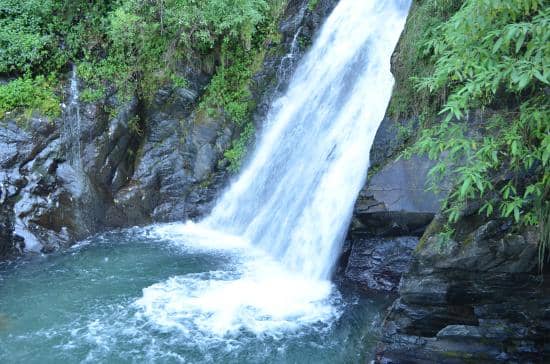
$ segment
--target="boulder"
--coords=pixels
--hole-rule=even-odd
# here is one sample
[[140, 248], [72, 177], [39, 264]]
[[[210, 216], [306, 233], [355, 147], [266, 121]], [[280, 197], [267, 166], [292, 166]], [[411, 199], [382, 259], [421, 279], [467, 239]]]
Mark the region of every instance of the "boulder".
[[396, 291], [402, 275], [408, 270], [411, 259], [412, 253], [418, 242], [418, 237], [397, 237], [393, 238], [366, 238], [353, 241], [345, 272], [345, 276], [349, 281], [354, 283], [366, 290], [391, 291]]

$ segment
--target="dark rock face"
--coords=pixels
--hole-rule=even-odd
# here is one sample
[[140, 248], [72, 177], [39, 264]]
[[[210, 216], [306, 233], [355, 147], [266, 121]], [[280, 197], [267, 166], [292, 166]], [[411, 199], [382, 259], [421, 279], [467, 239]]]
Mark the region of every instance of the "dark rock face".
[[4, 188], [0, 193], [0, 256], [4, 256], [15, 250], [15, 243], [14, 238], [12, 234], [14, 227], [14, 222], [13, 207], [8, 204], [7, 197], [7, 192]]
[[415, 246], [426, 228], [440, 208], [440, 201], [447, 192], [444, 188], [440, 193], [426, 192], [427, 175], [435, 163], [426, 158], [414, 156], [410, 159], [398, 159], [398, 153], [403, 147], [405, 136], [399, 132], [401, 123], [388, 118], [382, 122], [374, 140], [370, 155], [372, 169], [365, 187], [361, 190], [356, 203], [348, 236], [350, 249], [342, 260], [340, 270], [345, 280], [368, 290], [388, 291], [395, 292], [402, 276], [408, 269]]
[[394, 302], [385, 321], [382, 341], [379, 346], [377, 360], [382, 363], [399, 363], [403, 362], [420, 363], [436, 362], [440, 363], [483, 362], [548, 362], [550, 355], [548, 339], [550, 335], [550, 289], [548, 272], [539, 275], [537, 271], [537, 235], [533, 232], [514, 233], [509, 224], [493, 220], [469, 227], [470, 232], [459, 237], [459, 241], [452, 240], [444, 241], [434, 232], [425, 237], [415, 252], [410, 270], [404, 275], [399, 288], [399, 299]]
[[[230, 145], [232, 138], [239, 132], [234, 125], [223, 118], [213, 118], [196, 109], [196, 105], [209, 80], [209, 75], [200, 69], [186, 68], [184, 78], [191, 80], [189, 88], [176, 90], [164, 89], [159, 91], [151, 108], [146, 113], [144, 122], [146, 129], [140, 151], [140, 158], [130, 182], [115, 195], [116, 208], [121, 211], [133, 211], [125, 216], [132, 225], [154, 221], [168, 221], [194, 219], [204, 215], [211, 210], [215, 198], [228, 180], [229, 175], [222, 164], [223, 153]], [[295, 0], [288, 3], [280, 28], [284, 41], [279, 45], [270, 45], [261, 70], [254, 76], [251, 88], [253, 100], [256, 105], [253, 120], [259, 131], [268, 112], [272, 101], [283, 92], [306, 48], [298, 43], [298, 37], [313, 37], [337, 2], [336, 0], [322, 0], [313, 12], [307, 9], [308, 0]]]
[[345, 272], [346, 279], [354, 283], [367, 290], [390, 291], [396, 290], [402, 275], [408, 270], [413, 250], [418, 242], [418, 237], [398, 237], [394, 238], [366, 238], [353, 241]]
[[[396, 135], [386, 119], [376, 137], [371, 154], [375, 167], [357, 202], [350, 230], [350, 247], [346, 253], [344, 277], [368, 290], [396, 289], [392, 282], [399, 282], [398, 291], [399, 296], [390, 308], [385, 319], [375, 361], [381, 363], [428, 363], [501, 362], [534, 363], [550, 361], [550, 298], [549, 271], [539, 274], [537, 264], [538, 236], [532, 231], [514, 226], [510, 221], [488, 220], [475, 214], [479, 205], [466, 209], [455, 227], [456, 232], [453, 239], [447, 240], [442, 232], [444, 221], [439, 215], [439, 199], [451, 190], [445, 181], [439, 194], [424, 191], [427, 174], [433, 163], [425, 158], [397, 159], [396, 153], [401, 148], [390, 142], [391, 136]], [[412, 244], [405, 248], [398, 242], [411, 236], [422, 236], [417, 247]]]
[[[95, 105], [82, 106], [78, 124], [80, 132], [72, 134], [68, 131], [69, 127], [75, 130], [76, 120], [66, 112], [63, 119], [49, 120], [34, 115], [24, 126], [17, 125], [14, 120], [4, 120], [0, 125], [0, 182], [2, 186], [3, 202], [2, 220], [12, 220], [11, 228], [3, 231], [6, 241], [12, 240], [12, 252], [21, 252], [23, 247], [27, 250], [49, 252], [95, 232], [108, 225], [104, 207], [109, 203], [109, 194], [116, 184], [114, 176], [121, 175], [131, 161], [121, 157], [120, 162], [113, 159], [130, 152], [132, 135], [127, 128], [116, 127], [120, 124], [124, 125], [135, 112], [130, 103], [128, 113], [121, 113], [112, 121]], [[78, 166], [72, 159], [73, 146], [78, 150], [79, 158]]]
[[399, 122], [386, 117], [377, 132], [370, 154], [371, 166], [371, 173], [365, 186], [360, 193], [355, 206], [349, 233], [349, 251], [344, 252], [339, 269], [344, 280], [359, 286], [366, 290], [388, 291], [395, 292], [402, 276], [408, 269], [415, 246], [426, 228], [440, 208], [440, 201], [448, 191], [443, 190], [438, 194], [426, 191], [427, 175], [435, 163], [426, 158], [415, 156], [410, 159], [397, 159], [398, 153], [402, 149], [406, 136], [399, 131], [403, 123], [415, 126], [415, 122]]
[[[379, 169], [384, 166], [387, 162], [392, 160], [398, 152], [402, 150], [404, 145], [407, 141], [414, 129], [418, 129], [418, 123], [416, 119], [404, 120], [396, 120], [386, 116], [382, 121], [376, 133], [370, 153], [370, 164], [371, 168]], [[407, 129], [407, 133], [403, 131]]]
[[116, 207], [121, 211], [133, 211], [127, 218], [130, 223], [140, 224], [151, 221], [169, 221], [182, 220], [201, 216], [203, 212], [198, 206], [211, 200], [213, 196], [211, 186], [215, 184], [219, 176], [217, 162], [222, 159], [224, 150], [229, 147], [233, 130], [232, 126], [223, 119], [214, 119], [192, 111], [194, 107], [185, 107], [186, 103], [195, 103], [198, 95], [189, 91], [186, 95], [195, 95], [194, 98], [181, 99], [181, 92], [167, 93], [168, 99], [156, 102], [154, 109], [148, 111], [145, 122], [146, 128], [139, 161], [128, 185], [115, 195]]
[[368, 180], [364, 188], [360, 192], [354, 210], [351, 231], [354, 236], [405, 236], [409, 235], [420, 236], [439, 210], [441, 201], [450, 190], [449, 181], [444, 180], [437, 193], [428, 190], [428, 173], [436, 162], [424, 157], [413, 155], [411, 159], [398, 158], [399, 154], [410, 136], [418, 126], [418, 122], [414, 119], [399, 121], [386, 117], [382, 122], [376, 134], [370, 153], [370, 171]]

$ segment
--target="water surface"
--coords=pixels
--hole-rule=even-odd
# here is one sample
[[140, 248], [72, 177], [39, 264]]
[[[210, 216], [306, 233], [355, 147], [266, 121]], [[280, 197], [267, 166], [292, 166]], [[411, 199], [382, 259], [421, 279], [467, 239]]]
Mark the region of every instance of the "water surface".
[[357, 292], [343, 290], [326, 281], [313, 281], [291, 274], [261, 252], [235, 238], [176, 225], [166, 225], [146, 228], [137, 228], [104, 234], [90, 239], [63, 253], [24, 259], [0, 265], [0, 363], [108, 362], [113, 363], [152, 362], [165, 363], [363, 363], [372, 352], [382, 311], [389, 301], [364, 297]]

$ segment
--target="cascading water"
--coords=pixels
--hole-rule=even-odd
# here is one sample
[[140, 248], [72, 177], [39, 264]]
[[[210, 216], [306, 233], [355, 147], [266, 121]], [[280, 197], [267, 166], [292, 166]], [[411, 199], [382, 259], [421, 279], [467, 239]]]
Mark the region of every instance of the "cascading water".
[[348, 224], [355, 198], [365, 181], [371, 144], [384, 114], [391, 95], [393, 80], [390, 70], [390, 58], [403, 27], [407, 6], [407, 1], [342, 0], [328, 19], [312, 49], [298, 68], [285, 96], [277, 101], [268, 117], [266, 130], [253, 157], [245, 170], [224, 196], [204, 223], [212, 229], [240, 236], [267, 251], [294, 271], [312, 278], [328, 279]]
[[87, 185], [86, 180], [86, 176], [83, 167], [81, 153], [82, 148], [80, 139], [81, 137], [81, 118], [79, 85], [76, 65], [73, 65], [70, 79], [69, 98], [68, 103], [65, 107], [63, 119], [63, 140], [66, 147], [66, 154], [70, 165], [74, 171], [75, 179], [71, 185], [73, 191], [77, 196], [81, 196], [85, 193]]
[[390, 70], [390, 58], [404, 25], [410, 0], [342, 0], [325, 23], [313, 47], [297, 69], [286, 94], [274, 103], [266, 121], [266, 127], [255, 152], [244, 170], [225, 193], [207, 218], [198, 224], [191, 223], [158, 227], [155, 231], [162, 237], [184, 242], [202, 242], [212, 248], [241, 246], [244, 269], [236, 276], [212, 276], [206, 281], [176, 279], [154, 285], [144, 290], [144, 296], [139, 302], [148, 316], [161, 326], [176, 327], [200, 326], [200, 331], [221, 336], [244, 329], [258, 333], [271, 332], [317, 322], [329, 322], [340, 315], [335, 303], [339, 298], [329, 279], [348, 226], [355, 199], [366, 178], [370, 148], [391, 96], [393, 80]]
[[284, 56], [281, 60], [277, 72], [277, 77], [279, 81], [277, 85], [276, 90], [280, 90], [282, 83], [286, 81], [289, 77], [294, 68], [296, 60], [298, 56], [299, 52], [299, 47], [298, 40], [303, 28], [304, 27], [300, 26], [295, 33], [292, 40], [290, 49], [289, 53]]
[[284, 91], [283, 85], [286, 87], [290, 77], [294, 70], [300, 54], [299, 37], [301, 34], [303, 29], [303, 25], [298, 25], [303, 21], [305, 13], [308, 7], [308, 2], [304, 2], [297, 10], [295, 14], [286, 26], [288, 27], [297, 28], [294, 34], [291, 42], [289, 51], [281, 60], [277, 70], [277, 75], [278, 83], [275, 89], [280, 92]]

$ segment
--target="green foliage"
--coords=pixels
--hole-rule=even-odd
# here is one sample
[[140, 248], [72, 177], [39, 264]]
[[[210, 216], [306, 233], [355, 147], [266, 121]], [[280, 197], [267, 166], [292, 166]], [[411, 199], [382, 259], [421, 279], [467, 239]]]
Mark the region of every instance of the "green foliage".
[[30, 72], [34, 74], [48, 74], [61, 70], [70, 59], [75, 59], [82, 52], [82, 48], [92, 47], [99, 42], [104, 29], [101, 26], [102, 19], [114, 1], [93, 2], [81, 0], [0, 0], [0, 74], [4, 73], [17, 74], [21, 75]]
[[430, 116], [443, 104], [444, 91], [430, 93], [424, 90], [416, 90], [414, 78], [430, 76], [434, 69], [433, 59], [418, 46], [432, 37], [436, 27], [445, 21], [459, 9], [464, 0], [414, 0], [412, 6], [405, 29], [398, 44], [392, 64], [396, 80], [396, 83], [388, 110], [388, 114], [395, 119], [406, 117], [423, 115]]
[[[177, 87], [185, 86], [186, 82], [176, 71], [178, 63], [188, 61], [200, 54], [203, 58], [221, 48], [222, 44], [238, 45], [245, 49], [249, 49], [254, 35], [260, 22], [264, 19], [269, 9], [268, 4], [265, 0], [214, 0], [206, 1], [184, 0], [160, 0], [156, 1], [134, 0], [123, 0], [118, 2], [116, 7], [107, 14], [104, 27], [106, 36], [100, 47], [88, 48], [84, 55], [84, 62], [79, 66], [93, 70], [80, 72], [83, 77], [95, 88], [101, 88], [106, 79], [114, 83], [118, 90], [129, 96], [137, 92], [144, 98], [150, 98], [161, 84], [170, 82]], [[101, 54], [107, 54], [106, 58], [97, 56]]]
[[[199, 70], [210, 72], [215, 66], [216, 72], [201, 102], [201, 108], [211, 115], [218, 114], [235, 124], [239, 136], [225, 154], [233, 171], [238, 168], [254, 135], [250, 116], [253, 106], [250, 88], [252, 75], [262, 62], [266, 44], [279, 41], [278, 21], [286, 4], [286, 0], [108, 0], [93, 2], [82, 0], [0, 0], [0, 74], [29, 75], [0, 89], [0, 115], [17, 108], [26, 108], [27, 113], [37, 109], [51, 116], [57, 115], [59, 102], [53, 92], [53, 79], [46, 79], [41, 75], [66, 72], [68, 63], [76, 63], [79, 77], [86, 82], [80, 98], [86, 102], [95, 102], [105, 97], [107, 90], [115, 89], [118, 97], [124, 99], [137, 95], [144, 101], [150, 100], [160, 86], [169, 83], [175, 87], [187, 87], [187, 80], [178, 72], [183, 64], [191, 64]], [[137, 134], [141, 133], [140, 123], [133, 120], [130, 126]]]
[[237, 172], [241, 167], [244, 159], [248, 150], [248, 147], [254, 137], [255, 131], [254, 125], [251, 123], [247, 123], [244, 128], [239, 137], [235, 140], [233, 142], [230, 149], [229, 149], [224, 152], [224, 157], [230, 162], [228, 169], [233, 172]]
[[80, 98], [83, 102], [95, 102], [100, 100], [103, 99], [105, 94], [104, 89], [100, 88], [87, 88], [81, 91]]
[[7, 73], [18, 75], [29, 73], [36, 75], [63, 71], [69, 61], [78, 63], [79, 75], [86, 81], [90, 89], [86, 94], [86, 100], [93, 101], [110, 86], [114, 85], [121, 95], [129, 97], [137, 93], [149, 99], [160, 85], [170, 82], [176, 87], [186, 86], [184, 78], [176, 72], [178, 64], [196, 59], [207, 58], [224, 44], [238, 45], [247, 51], [251, 47], [253, 37], [261, 23], [274, 8], [280, 7], [282, 0], [269, 1], [263, 0], [211, 0], [207, 1], [185, 0], [107, 0], [99, 2], [80, 0], [22, 0], [0, 0], [0, 74]]
[[452, 240], [452, 238], [455, 233], [454, 229], [453, 229], [448, 225], [444, 225], [441, 230], [435, 237], [435, 241], [437, 245], [438, 251], [443, 252], [448, 245]]
[[128, 122], [128, 128], [132, 134], [139, 135], [139, 136], [143, 135], [143, 130], [141, 125], [141, 121], [139, 117], [140, 116], [135, 115], [135, 116], [129, 119]]
[[109, 1], [103, 1], [98, 4], [83, 0], [0, 0], [0, 75], [19, 76], [19, 79], [2, 88], [1, 94], [3, 114], [16, 108], [20, 108], [28, 114], [35, 110], [39, 110], [49, 116], [57, 116], [59, 112], [59, 101], [53, 90], [57, 87], [55, 75], [66, 71], [67, 62], [81, 54], [86, 42], [91, 41], [93, 34], [103, 33], [98, 25], [109, 7]]
[[56, 117], [60, 115], [60, 101], [54, 91], [52, 84], [53, 78], [46, 78], [42, 76], [38, 76], [34, 79], [29, 77], [19, 78], [8, 83], [0, 86], [0, 120], [10, 111], [20, 108], [24, 108], [31, 112], [37, 110], [50, 117]]
[[230, 118], [234, 122], [241, 126], [245, 123], [250, 111], [251, 95], [248, 85], [252, 75], [251, 62], [250, 58], [241, 50], [241, 54], [232, 56], [233, 62], [229, 67], [221, 66], [209, 85], [206, 95], [202, 102], [201, 107], [207, 109], [211, 115], [219, 110], [221, 110], [226, 113]]
[[[487, 216], [496, 215], [513, 218], [518, 224], [537, 225], [548, 218], [536, 213], [536, 205], [548, 197], [550, 186], [550, 103], [544, 89], [550, 85], [550, 8], [541, 0], [466, 0], [458, 12], [426, 35], [423, 45], [423, 54], [434, 62], [433, 74], [416, 78], [418, 89], [431, 94], [445, 94], [445, 103], [440, 112], [442, 119], [441, 123], [424, 130], [412, 151], [429, 154], [430, 158], [441, 160], [430, 173], [435, 182], [443, 173], [454, 177], [457, 187], [447, 201], [449, 222], [456, 222], [467, 204], [480, 199], [483, 203], [479, 211]], [[488, 109], [499, 110], [490, 117], [468, 118], [471, 111]], [[541, 245], [548, 246], [547, 226], [546, 233], [541, 232]]]
[[238, 138], [234, 140], [230, 148], [223, 153], [229, 163], [229, 170], [234, 172], [238, 171], [250, 145], [254, 138], [255, 128], [251, 120], [251, 113], [254, 107], [250, 87], [252, 76], [261, 66], [265, 53], [264, 49], [266, 40], [273, 42], [277, 40], [278, 29], [277, 25], [284, 8], [284, 1], [273, 1], [264, 20], [257, 25], [258, 31], [252, 36], [250, 45], [240, 42], [234, 43], [226, 39], [221, 46], [221, 63], [212, 79], [200, 104], [201, 109], [207, 111], [210, 117], [220, 113], [234, 123], [240, 133]]
[[19, 70], [28, 71], [33, 67], [49, 61], [56, 46], [55, 37], [47, 28], [52, 19], [55, 8], [53, 1], [44, 1], [32, 0], [28, 1], [8, 0], [0, 0], [0, 74]]
[[308, 8], [310, 11], [314, 11], [316, 8], [318, 4], [319, 0], [309, 0], [308, 3]]

